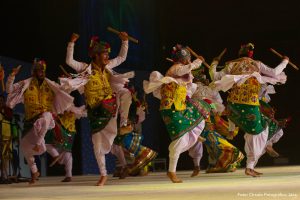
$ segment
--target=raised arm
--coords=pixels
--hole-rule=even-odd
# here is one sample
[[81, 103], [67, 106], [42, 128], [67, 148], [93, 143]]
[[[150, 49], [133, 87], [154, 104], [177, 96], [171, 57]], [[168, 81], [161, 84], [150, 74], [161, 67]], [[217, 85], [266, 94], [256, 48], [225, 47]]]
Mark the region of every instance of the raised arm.
[[15, 76], [19, 71], [21, 66], [19, 66], [17, 67], [12, 69], [12, 73], [8, 76], [6, 83], [6, 91], [7, 93], [11, 93], [15, 88], [16, 86], [17, 88], [17, 84], [14, 84]]
[[186, 65], [180, 64], [176, 64], [171, 67], [168, 71], [166, 75], [169, 76], [182, 76], [189, 73], [194, 69], [196, 69], [200, 67], [202, 63], [202, 60], [200, 59], [196, 59], [191, 63]]
[[121, 48], [117, 57], [113, 59], [110, 60], [108, 65], [106, 67], [110, 69], [114, 68], [114, 67], [118, 66], [126, 60], [128, 49], [128, 36], [126, 32], [121, 32], [119, 35], [119, 36], [122, 41], [122, 43]]
[[212, 81], [216, 81], [221, 79], [222, 77], [226, 75], [228, 70], [228, 66], [226, 67], [222, 70], [218, 72], [217, 71], [216, 69], [219, 63], [219, 61], [217, 60], [213, 60], [213, 62], [211, 64], [209, 71], [210, 79], [211, 77]]
[[85, 70], [88, 65], [87, 64], [83, 62], [79, 62], [75, 60], [74, 59], [73, 57], [74, 53], [74, 49], [75, 43], [79, 37], [78, 35], [73, 33], [71, 37], [71, 39], [69, 43], [68, 44], [66, 58], [66, 64], [73, 68], [75, 70], [80, 73], [81, 72]]
[[278, 76], [279, 74], [283, 72], [283, 71], [286, 67], [288, 63], [289, 59], [288, 57], [284, 57], [281, 63], [276, 67], [274, 69], [269, 67], [261, 62], [259, 60], [258, 62], [258, 66], [260, 70], [261, 73], [269, 76], [274, 77]]

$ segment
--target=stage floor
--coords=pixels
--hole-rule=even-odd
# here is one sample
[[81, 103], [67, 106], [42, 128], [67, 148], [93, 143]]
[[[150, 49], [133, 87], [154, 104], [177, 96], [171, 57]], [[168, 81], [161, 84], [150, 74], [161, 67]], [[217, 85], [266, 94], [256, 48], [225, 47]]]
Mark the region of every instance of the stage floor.
[[167, 177], [165, 172], [159, 172], [151, 173], [147, 176], [139, 177], [131, 177], [121, 180], [109, 176], [107, 184], [103, 187], [94, 186], [100, 176], [93, 175], [87, 176], [77, 176], [73, 177], [73, 182], [67, 183], [59, 182], [64, 177], [41, 177], [39, 181], [33, 186], [28, 186], [28, 183], [15, 183], [7, 185], [0, 185], [0, 199], [18, 200], [29, 199], [33, 200], [42, 199], [58, 199], [87, 200], [94, 199], [101, 200], [105, 199], [132, 200], [152, 200], [156, 199], [171, 200], [196, 200], [219, 199], [223, 200], [228, 199], [241, 199], [245, 200], [252, 199], [258, 200], [263, 199], [283, 199], [287, 200], [292, 199], [300, 199], [300, 166], [286, 166], [282, 167], [275, 167], [257, 168], [257, 171], [264, 173], [263, 177], [255, 178], [244, 175], [244, 169], [240, 169], [233, 173], [205, 174], [203, 171], [198, 177], [190, 178], [191, 171], [178, 171], [179, 177], [183, 179], [183, 183], [177, 184], [171, 183]]

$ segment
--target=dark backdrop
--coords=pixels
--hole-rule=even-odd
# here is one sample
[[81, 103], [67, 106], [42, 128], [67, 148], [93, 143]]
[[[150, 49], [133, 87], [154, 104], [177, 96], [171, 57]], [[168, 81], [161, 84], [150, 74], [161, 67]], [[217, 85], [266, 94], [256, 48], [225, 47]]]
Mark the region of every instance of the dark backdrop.
[[[152, 70], [158, 70], [164, 73], [171, 64], [164, 60], [169, 54], [171, 47], [177, 43], [188, 45], [197, 52], [205, 57], [208, 63], [226, 47], [229, 49], [221, 61], [225, 61], [236, 58], [240, 43], [251, 42], [255, 43], [255, 58], [273, 67], [279, 63], [280, 59], [271, 53], [268, 48], [272, 47], [288, 56], [295, 63], [300, 65], [300, 25], [299, 21], [300, 17], [296, 1], [287, 0], [283, 2], [265, 1], [256, 0], [252, 1], [237, 0], [225, 1], [206, 0], [202, 1], [190, 0], [181, 1], [173, 0], [73, 0], [31, 0], [27, 1], [7, 0], [1, 0], [0, 7], [1, 36], [0, 41], [0, 55], [30, 62], [36, 57], [45, 58], [48, 63], [47, 74], [52, 79], [56, 79], [57, 75], [61, 73], [57, 66], [64, 63], [66, 46], [72, 31], [81, 34], [75, 49], [75, 55], [76, 59], [87, 62], [89, 61], [86, 50], [88, 45], [90, 36], [99, 35], [101, 39], [109, 42], [112, 46], [112, 58], [117, 54], [120, 42], [116, 35], [106, 31], [107, 26], [126, 31], [131, 35], [139, 39], [140, 45], [130, 44], [128, 58], [121, 67], [124, 71], [137, 70], [137, 76], [133, 81], [141, 87], [142, 79], [145, 79]], [[291, 115], [293, 119], [289, 127], [285, 129], [285, 135], [275, 147], [283, 156], [289, 159], [288, 164], [300, 164], [300, 158], [298, 154], [300, 150], [298, 143], [300, 139], [299, 106], [300, 99], [298, 94], [300, 83], [300, 73], [289, 66], [285, 71], [288, 76], [287, 84], [275, 87], [278, 93], [272, 96], [272, 103], [277, 109], [277, 118], [284, 117]], [[150, 112], [144, 125], [145, 135], [145, 144], [160, 152], [160, 157], [167, 157], [169, 140], [164, 126], [157, 111], [159, 102], [150, 95], [147, 98], [149, 102]], [[179, 169], [185, 169], [184, 165], [191, 166], [191, 160], [184, 154], [179, 163]], [[264, 156], [259, 165], [273, 165], [273, 160]], [[244, 141], [241, 134], [233, 143], [242, 149]], [[80, 97], [77, 103], [82, 104]], [[206, 157], [202, 161], [206, 164]]]

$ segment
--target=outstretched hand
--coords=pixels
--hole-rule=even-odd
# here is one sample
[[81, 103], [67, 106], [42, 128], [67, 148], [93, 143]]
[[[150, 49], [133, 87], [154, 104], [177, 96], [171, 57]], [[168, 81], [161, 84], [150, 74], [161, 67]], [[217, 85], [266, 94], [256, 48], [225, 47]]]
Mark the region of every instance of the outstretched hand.
[[74, 42], [74, 43], [78, 40], [79, 36], [78, 34], [74, 33], [72, 33], [70, 40], [70, 42]]

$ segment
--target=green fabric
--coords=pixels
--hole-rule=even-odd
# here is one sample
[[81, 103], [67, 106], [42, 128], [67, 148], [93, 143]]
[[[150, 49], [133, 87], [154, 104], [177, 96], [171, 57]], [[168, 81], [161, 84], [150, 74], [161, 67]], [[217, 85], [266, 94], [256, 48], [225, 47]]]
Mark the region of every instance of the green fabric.
[[228, 103], [227, 110], [228, 108], [228, 118], [234, 123], [242, 130], [247, 133], [251, 134], [256, 135], [260, 133], [265, 129], [268, 124], [267, 123], [267, 119], [260, 111], [260, 110], [259, 106], [250, 105], [233, 103]]
[[272, 106], [268, 103], [261, 100], [260, 101], [260, 109], [264, 116], [266, 116], [266, 118], [269, 128], [268, 140], [272, 138], [273, 135], [281, 129], [283, 128], [283, 127], [279, 125], [281, 120], [278, 121], [274, 119], [275, 112]]
[[175, 140], [179, 138], [197, 126], [208, 114], [210, 110], [210, 106], [205, 101], [199, 100], [201, 101], [195, 101], [190, 99], [188, 100], [186, 105], [186, 109], [182, 111], [176, 111], [173, 106], [172, 109], [161, 110], [160, 112], [163, 120], [165, 124], [169, 135], [171, 139], [171, 140]]
[[88, 108], [88, 116], [90, 123], [91, 129], [91, 133], [94, 134], [97, 132], [98, 132], [105, 128], [105, 127], [113, 116], [116, 114], [116, 107], [117, 107], [115, 98], [111, 98], [113, 99], [103, 100], [102, 100], [101, 104], [97, 107], [90, 109], [92, 108]]
[[75, 132], [71, 132], [64, 128], [59, 122], [55, 122], [55, 128], [48, 131], [45, 137], [45, 143], [48, 144], [53, 144], [55, 147], [64, 151], [67, 151], [71, 152], [75, 135]]

